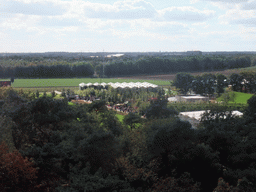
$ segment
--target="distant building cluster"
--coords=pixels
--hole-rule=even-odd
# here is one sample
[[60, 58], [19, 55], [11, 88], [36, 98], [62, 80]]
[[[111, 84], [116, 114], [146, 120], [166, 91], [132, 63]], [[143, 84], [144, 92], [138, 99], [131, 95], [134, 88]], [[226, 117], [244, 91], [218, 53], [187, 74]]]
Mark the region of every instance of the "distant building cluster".
[[10, 57], [14, 56], [21, 57], [54, 57], [62, 57], [73, 58], [82, 57], [95, 58], [99, 57], [104, 56], [108, 58], [120, 57], [124, 56], [126, 57], [151, 56], [175, 56], [204, 55], [226, 55], [247, 54], [255, 54], [256, 52], [254, 51], [239, 51], [241, 52], [235, 51], [231, 52], [225, 51], [207, 52], [204, 52], [197, 50], [193, 50], [195, 51], [172, 52], [165, 51], [157, 52], [55, 52], [35, 53], [0, 53], [0, 57]]
[[187, 52], [186, 51], [187, 55], [192, 55], [190, 56], [195, 55], [202, 55], [202, 52], [197, 50], [198, 51], [188, 51]]

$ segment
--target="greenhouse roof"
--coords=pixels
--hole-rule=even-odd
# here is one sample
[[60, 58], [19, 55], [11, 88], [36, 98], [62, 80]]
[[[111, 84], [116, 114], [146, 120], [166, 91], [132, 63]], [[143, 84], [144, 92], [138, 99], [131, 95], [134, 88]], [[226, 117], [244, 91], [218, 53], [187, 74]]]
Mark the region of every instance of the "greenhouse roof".
[[157, 85], [146, 82], [140, 83], [142, 82], [135, 82], [137, 83], [132, 82], [126, 83], [128, 82], [118, 83], [120, 82], [112, 83], [112, 82], [105, 84], [107, 83], [102, 83], [100, 84], [96, 82], [97, 83], [91, 84], [93, 83], [86, 83], [88, 84], [80, 83], [79, 85], [80, 87], [89, 86], [93, 86], [91, 85], [97, 86], [101, 86], [101, 85], [105, 86], [106, 85], [110, 85], [114, 88], [148, 88], [150, 87], [155, 88], [159, 86]]

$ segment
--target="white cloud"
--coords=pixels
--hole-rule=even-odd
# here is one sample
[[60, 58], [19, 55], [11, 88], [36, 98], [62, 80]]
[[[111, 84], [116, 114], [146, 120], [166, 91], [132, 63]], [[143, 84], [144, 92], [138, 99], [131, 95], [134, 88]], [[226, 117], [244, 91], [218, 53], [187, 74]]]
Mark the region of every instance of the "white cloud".
[[197, 1], [206, 2], [210, 2], [211, 4], [212, 5], [217, 7], [221, 9], [233, 9], [240, 8], [246, 4], [251, 2], [249, 1], [251, 0], [192, 0], [192, 2], [194, 3], [196, 2], [193, 2], [194, 1], [199, 2]]
[[254, 10], [252, 9], [256, 10], [256, 1], [255, 0], [244, 4], [243, 4], [241, 8], [247, 10]]
[[159, 13], [161, 17], [168, 21], [179, 21], [198, 22], [202, 22], [212, 17], [215, 13], [215, 11], [209, 10], [199, 10], [193, 7], [170, 7], [159, 11]]
[[224, 24], [240, 24], [247, 25], [256, 26], [256, 14], [254, 10], [245, 10], [235, 9], [233, 10], [229, 10], [223, 15], [219, 17], [219, 20]]
[[69, 26], [82, 26], [84, 24], [81, 20], [81, 18], [75, 17], [70, 17], [63, 15], [65, 16], [53, 16], [43, 17], [38, 23], [38, 25], [47, 26], [57, 27], [64, 26], [62, 27]]
[[248, 26], [255, 26], [256, 28], [256, 17], [251, 18], [239, 19], [231, 21], [232, 24], [240, 24]]
[[149, 40], [157, 39], [160, 40], [172, 40], [177, 39], [182, 36], [181, 35], [175, 34], [171, 35], [171, 36], [169, 35], [158, 33], [151, 31], [150, 32], [143, 29], [138, 30], [122, 31], [121, 31], [117, 29], [112, 29], [111, 31], [113, 36], [117, 36], [122, 39], [139, 38], [147, 38]]
[[137, 0], [133, 1], [119, 1], [115, 3], [112, 5], [107, 4], [91, 3], [89, 2], [83, 3], [82, 8], [83, 6], [85, 16], [89, 18], [94, 18], [115, 19], [130, 19], [149, 18], [153, 18], [157, 12], [151, 4], [143, 0]]
[[137, 26], [140, 27], [141, 27], [147, 31], [163, 35], [167, 35], [168, 36], [186, 34], [184, 33], [188, 32], [188, 28], [186, 24], [184, 24], [176, 22], [169, 22], [165, 21], [159, 22], [147, 20], [138, 20], [136, 23]]
[[199, 1], [204, 1], [217, 2], [230, 3], [241, 3], [250, 1], [248, 0], [201, 0]]
[[[252, 42], [256, 40], [256, 14], [255, 10], [256, 6], [256, 0], [252, 1], [210, 0], [189, 0], [195, 5], [183, 7], [184, 3], [177, 3], [171, 7], [166, 6], [162, 9], [154, 7], [149, 1], [153, 3], [155, 1], [145, 0], [120, 0], [111, 4], [106, 1], [103, 3], [90, 2], [83, 0], [0, 0], [0, 38], [2, 43], [1, 50], [28, 51], [40, 50], [45, 51], [56, 51], [60, 50], [73, 51], [80, 49], [102, 51], [102, 47], [113, 51], [122, 50], [131, 51], [146, 50], [170, 50], [177, 51], [179, 46], [184, 50], [201, 49], [222, 49], [223, 46], [227, 49], [247, 49], [247, 44], [249, 49], [255, 47]], [[217, 9], [213, 5], [221, 6], [227, 10], [223, 11]], [[232, 45], [236, 38], [239, 45]], [[241, 42], [245, 42], [242, 48], [240, 46]], [[220, 25], [221, 22], [226, 25]], [[171, 0], [169, 5], [172, 5]], [[211, 3], [204, 3], [207, 1]]]
[[10, 18], [3, 20], [0, 24], [2, 30], [7, 29], [19, 30], [22, 29], [28, 29], [36, 25], [37, 21], [39, 21], [41, 17], [39, 16], [29, 16], [20, 14], [16, 14], [16, 15]]
[[11, 14], [19, 13], [27, 15], [51, 15], [53, 16], [58, 15], [62, 15], [66, 14], [84, 16], [88, 18], [116, 19], [129, 19], [150, 18], [154, 18], [157, 12], [151, 3], [147, 2], [144, 0], [133, 0], [118, 1], [113, 4], [92, 3], [88, 1], [86, 2], [82, 0], [63, 1], [59, 0], [5, 0], [0, 0], [0, 12], [7, 13], [13, 13]]
[[14, 0], [0, 0], [0, 12], [4, 12], [11, 13], [16, 14], [14, 13], [19, 13], [27, 15], [60, 15], [66, 12], [68, 7], [68, 3], [58, 0], [54, 0], [50, 1], [50, 0], [38, 1]]

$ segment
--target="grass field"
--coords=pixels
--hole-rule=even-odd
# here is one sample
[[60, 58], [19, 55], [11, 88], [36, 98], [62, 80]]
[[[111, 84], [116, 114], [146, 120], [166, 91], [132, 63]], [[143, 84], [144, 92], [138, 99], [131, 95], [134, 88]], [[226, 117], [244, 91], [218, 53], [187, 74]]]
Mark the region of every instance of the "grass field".
[[[72, 78], [70, 79], [15, 79], [14, 84], [13, 82], [12, 87], [17, 88], [29, 87], [33, 88], [46, 87], [78, 87], [80, 83], [94, 83], [99, 82], [97, 83], [103, 82], [107, 83], [111, 82], [113, 83], [120, 82], [118, 83], [127, 82], [143, 82], [148, 81], [146, 82], [152, 83], [158, 85], [169, 85], [170, 83], [169, 81], [157, 80], [146, 80], [128, 79], [130, 80], [124, 79], [108, 78], [104, 79], [92, 78]], [[1, 78], [0, 80], [1, 82]]]
[[125, 115], [116, 114], [116, 116], [120, 122], [123, 122], [124, 116]]
[[[234, 92], [235, 94], [234, 102], [230, 101], [228, 102], [231, 103], [236, 103], [247, 104], [247, 100], [251, 98], [253, 95], [253, 94], [244, 93], [238, 92]], [[218, 101], [221, 101], [222, 97], [220, 97], [216, 100]], [[228, 93], [231, 95], [231, 92]]]

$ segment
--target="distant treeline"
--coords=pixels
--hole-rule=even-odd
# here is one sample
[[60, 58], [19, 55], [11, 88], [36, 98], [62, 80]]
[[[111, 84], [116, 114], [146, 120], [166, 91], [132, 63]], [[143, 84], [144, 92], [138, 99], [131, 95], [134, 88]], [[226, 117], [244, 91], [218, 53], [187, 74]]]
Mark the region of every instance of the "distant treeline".
[[[179, 72], [204, 71], [221, 70], [237, 68], [241, 68], [248, 67], [252, 65], [251, 58], [247, 56], [243, 56], [235, 58], [236, 57], [228, 57], [218, 56], [220, 57], [206, 56], [198, 57], [192, 56], [194, 57], [172, 58], [157, 58], [159, 57], [151, 58], [149, 57], [145, 58], [141, 58], [135, 61], [127, 60], [129, 61], [114, 61], [108, 65], [104, 66], [104, 75], [109, 77], [129, 75], [144, 74], [164, 73]], [[103, 71], [102, 67], [100, 67], [100, 74], [102, 75]]]
[[204, 71], [223, 70], [228, 69], [248, 67], [252, 65], [256, 65], [256, 58], [245, 55], [243, 56], [231, 56], [227, 57], [223, 56], [200, 56], [178, 57], [142, 57], [138, 59], [124, 58], [109, 60], [103, 58], [99, 58], [89, 61], [72, 62], [64, 59], [60, 60], [39, 58], [23, 59], [15, 60], [14, 58], [10, 59], [0, 59], [0, 79], [13, 77], [18, 78], [57, 78], [80, 77], [87, 77], [93, 75], [95, 70], [102, 78], [103, 74], [106, 77], [127, 76], [148, 74], [167, 73]]
[[90, 76], [94, 74], [94, 70], [92, 66], [89, 64], [86, 64], [82, 65], [77, 65], [79, 66], [73, 65], [74, 66], [65, 65], [47, 66], [43, 65], [24, 67], [14, 67], [10, 68], [10, 67], [5, 68], [0, 66], [0, 79], [3, 78], [8, 78], [12, 77], [19, 78], [57, 78], [86, 77]]

